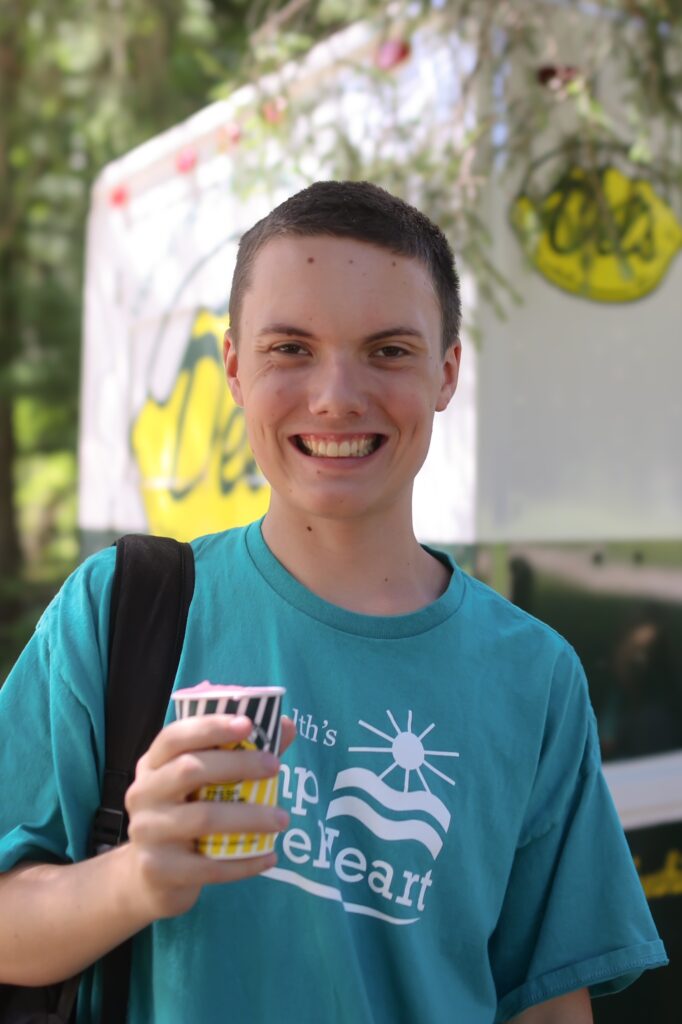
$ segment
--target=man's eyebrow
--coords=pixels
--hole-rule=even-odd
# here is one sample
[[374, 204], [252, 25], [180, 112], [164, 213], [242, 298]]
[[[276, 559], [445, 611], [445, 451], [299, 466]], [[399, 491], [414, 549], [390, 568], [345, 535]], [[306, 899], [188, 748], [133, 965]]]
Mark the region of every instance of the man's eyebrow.
[[383, 340], [389, 338], [400, 336], [414, 337], [423, 340], [423, 334], [415, 328], [407, 326], [397, 325], [374, 333], [367, 337], [366, 341], [371, 342]]
[[259, 331], [257, 336], [261, 337], [272, 334], [301, 337], [313, 339], [315, 335], [304, 329], [296, 326], [283, 323], [272, 323], [267, 325]]
[[[315, 335], [311, 332], [297, 326], [284, 323], [272, 323], [267, 325], [258, 332], [258, 338], [272, 334], [314, 339]], [[397, 325], [373, 333], [365, 338], [365, 342], [374, 342], [399, 336], [408, 337], [413, 337], [423, 340], [423, 336], [421, 332], [411, 326]]]

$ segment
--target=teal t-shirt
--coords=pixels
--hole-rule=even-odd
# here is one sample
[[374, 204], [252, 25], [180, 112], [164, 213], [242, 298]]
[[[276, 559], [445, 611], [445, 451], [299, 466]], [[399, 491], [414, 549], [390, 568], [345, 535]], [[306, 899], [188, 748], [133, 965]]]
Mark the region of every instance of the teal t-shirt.
[[[528, 1006], [588, 985], [595, 995], [617, 990], [665, 958], [600, 768], [595, 722], [582, 669], [574, 652], [561, 637], [452, 565], [449, 588], [436, 602], [412, 614], [389, 617], [359, 615], [322, 601], [294, 579], [269, 551], [257, 524], [195, 540], [196, 584], [175, 688], [211, 682], [286, 686], [285, 711], [296, 720], [299, 736], [282, 760], [279, 802], [292, 814], [289, 829], [278, 838], [279, 864], [266, 875], [245, 882], [204, 888], [196, 907], [178, 918], [158, 921], [135, 937], [129, 1020], [134, 1024], [290, 1024], [491, 1024], [508, 1020]], [[92, 557], [72, 575], [49, 607], [0, 694], [0, 871], [26, 860], [78, 861], [86, 856], [89, 825], [99, 802], [104, 746], [104, 693], [113, 548]], [[99, 996], [97, 971], [91, 970], [79, 998], [79, 1024], [95, 1019]]]

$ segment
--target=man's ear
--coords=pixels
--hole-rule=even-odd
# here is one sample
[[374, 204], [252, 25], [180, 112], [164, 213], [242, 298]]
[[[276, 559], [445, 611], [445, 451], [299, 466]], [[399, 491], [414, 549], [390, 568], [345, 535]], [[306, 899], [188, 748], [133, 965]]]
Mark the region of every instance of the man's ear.
[[447, 350], [443, 359], [442, 368], [441, 386], [437, 398], [435, 411], [443, 411], [448, 405], [455, 392], [457, 386], [461, 356], [461, 343], [457, 339]]
[[223, 344], [223, 358], [228, 386], [235, 402], [238, 406], [244, 406], [241, 385], [238, 372], [238, 355], [236, 346], [234, 340], [231, 336], [229, 331], [225, 332]]

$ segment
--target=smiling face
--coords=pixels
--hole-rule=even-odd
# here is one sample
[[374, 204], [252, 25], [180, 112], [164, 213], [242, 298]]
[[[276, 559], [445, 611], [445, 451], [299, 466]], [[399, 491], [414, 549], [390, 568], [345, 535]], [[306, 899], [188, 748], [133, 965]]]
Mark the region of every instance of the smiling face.
[[225, 365], [232, 396], [244, 409], [249, 438], [257, 463], [272, 486], [271, 515], [285, 509], [309, 516], [346, 519], [393, 513], [411, 518], [412, 485], [428, 451], [434, 412], [445, 408], [456, 387], [460, 348], [455, 342], [442, 357], [440, 308], [427, 270], [417, 261], [357, 240], [324, 236], [277, 238], [266, 243], [255, 259], [242, 310], [237, 351], [229, 335], [225, 342]]

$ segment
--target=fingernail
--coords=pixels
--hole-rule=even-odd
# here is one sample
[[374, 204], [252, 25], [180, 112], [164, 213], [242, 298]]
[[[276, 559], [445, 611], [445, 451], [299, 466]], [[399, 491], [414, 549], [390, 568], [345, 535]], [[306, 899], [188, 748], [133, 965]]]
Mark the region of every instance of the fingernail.
[[278, 829], [282, 829], [286, 828], [289, 822], [289, 815], [283, 810], [278, 808], [275, 812], [275, 819]]
[[252, 721], [245, 715], [237, 715], [231, 718], [230, 724], [232, 728], [242, 728], [248, 724], [249, 728], [253, 725]]

